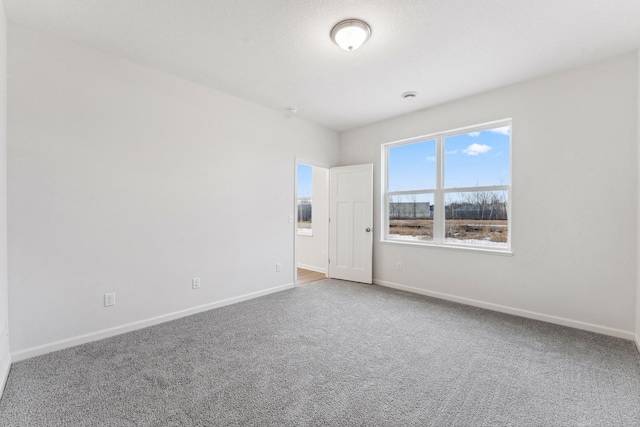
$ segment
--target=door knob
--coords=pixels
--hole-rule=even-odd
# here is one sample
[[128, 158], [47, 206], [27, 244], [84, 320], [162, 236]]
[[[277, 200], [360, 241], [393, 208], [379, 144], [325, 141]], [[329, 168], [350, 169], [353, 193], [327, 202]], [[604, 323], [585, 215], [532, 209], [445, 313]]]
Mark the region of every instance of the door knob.
[[365, 231], [367, 232], [371, 232], [372, 229], [370, 228], [366, 228]]

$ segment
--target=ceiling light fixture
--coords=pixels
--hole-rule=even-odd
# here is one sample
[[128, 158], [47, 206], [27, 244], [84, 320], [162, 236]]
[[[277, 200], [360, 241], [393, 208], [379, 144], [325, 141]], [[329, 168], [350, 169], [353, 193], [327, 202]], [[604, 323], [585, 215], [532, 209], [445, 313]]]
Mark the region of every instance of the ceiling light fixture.
[[352, 51], [360, 47], [371, 35], [371, 29], [366, 22], [356, 19], [349, 19], [340, 22], [334, 26], [331, 32], [331, 37], [334, 42], [343, 49], [348, 51]]
[[417, 92], [413, 91], [409, 91], [402, 94], [401, 96], [403, 99], [410, 100], [415, 99], [417, 96]]

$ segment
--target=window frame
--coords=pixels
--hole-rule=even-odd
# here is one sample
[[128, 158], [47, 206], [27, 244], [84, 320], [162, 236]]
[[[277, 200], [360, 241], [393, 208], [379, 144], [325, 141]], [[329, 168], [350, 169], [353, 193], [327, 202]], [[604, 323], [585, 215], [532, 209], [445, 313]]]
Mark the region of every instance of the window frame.
[[[381, 225], [380, 242], [393, 244], [422, 246], [505, 255], [513, 255], [512, 244], [512, 206], [513, 146], [512, 142], [513, 128], [513, 120], [509, 118], [419, 136], [381, 144]], [[500, 185], [465, 187], [444, 187], [445, 167], [445, 142], [446, 138], [467, 133], [483, 131], [499, 128], [509, 125], [509, 185]], [[445, 194], [452, 193], [477, 192], [480, 191], [507, 191], [507, 246], [502, 248], [476, 245], [465, 243], [446, 241], [445, 230]], [[388, 191], [389, 174], [389, 152], [391, 148], [434, 140], [436, 144], [436, 183], [435, 188], [418, 190]], [[434, 202], [433, 219], [433, 241], [395, 239], [389, 237], [389, 199], [394, 196], [411, 195], [421, 194], [432, 194]]]

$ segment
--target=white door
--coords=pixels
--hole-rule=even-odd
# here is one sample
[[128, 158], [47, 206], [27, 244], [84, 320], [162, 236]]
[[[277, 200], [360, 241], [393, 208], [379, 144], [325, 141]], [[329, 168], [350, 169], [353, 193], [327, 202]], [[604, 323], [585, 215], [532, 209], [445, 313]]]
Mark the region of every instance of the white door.
[[367, 164], [332, 168], [330, 172], [330, 240], [329, 277], [371, 284], [372, 280], [373, 209], [372, 201], [373, 197], [373, 164]]

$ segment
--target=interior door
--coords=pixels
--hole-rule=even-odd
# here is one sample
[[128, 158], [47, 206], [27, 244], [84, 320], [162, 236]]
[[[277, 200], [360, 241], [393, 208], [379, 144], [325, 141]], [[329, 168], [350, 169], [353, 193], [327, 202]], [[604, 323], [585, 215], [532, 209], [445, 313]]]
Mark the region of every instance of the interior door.
[[329, 277], [334, 278], [371, 284], [372, 280], [373, 209], [373, 164], [366, 164], [332, 168], [330, 172], [330, 236]]

